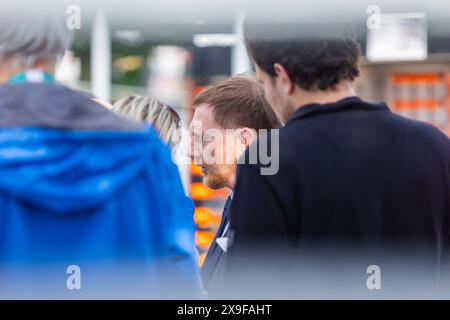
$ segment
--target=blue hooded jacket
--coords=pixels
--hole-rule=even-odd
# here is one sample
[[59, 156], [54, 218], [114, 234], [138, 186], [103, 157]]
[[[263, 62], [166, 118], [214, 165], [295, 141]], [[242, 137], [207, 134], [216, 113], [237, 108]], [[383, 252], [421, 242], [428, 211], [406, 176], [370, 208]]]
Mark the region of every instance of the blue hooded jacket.
[[[194, 226], [192, 212], [192, 201], [185, 196], [177, 169], [171, 160], [169, 149], [159, 139], [153, 129], [144, 129], [117, 116], [78, 93], [58, 85], [36, 84], [0, 86], [0, 115], [5, 115], [0, 122], [0, 298], [194, 298], [200, 296], [200, 286], [194, 241]], [[72, 120], [69, 125], [64, 124], [69, 114]], [[33, 118], [33, 111], [40, 116]]]

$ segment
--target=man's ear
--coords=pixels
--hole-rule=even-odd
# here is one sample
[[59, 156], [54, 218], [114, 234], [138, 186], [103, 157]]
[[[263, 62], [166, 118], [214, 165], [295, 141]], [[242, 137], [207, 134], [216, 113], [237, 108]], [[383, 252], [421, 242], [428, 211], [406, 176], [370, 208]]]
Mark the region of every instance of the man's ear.
[[287, 95], [291, 95], [294, 90], [295, 84], [291, 79], [288, 73], [284, 67], [280, 64], [279, 63], [275, 63], [273, 67], [277, 77], [279, 78], [283, 92]]
[[247, 148], [257, 139], [257, 134], [256, 130], [246, 127], [242, 128], [240, 128], [239, 133], [239, 138], [243, 146], [244, 145], [246, 149]]

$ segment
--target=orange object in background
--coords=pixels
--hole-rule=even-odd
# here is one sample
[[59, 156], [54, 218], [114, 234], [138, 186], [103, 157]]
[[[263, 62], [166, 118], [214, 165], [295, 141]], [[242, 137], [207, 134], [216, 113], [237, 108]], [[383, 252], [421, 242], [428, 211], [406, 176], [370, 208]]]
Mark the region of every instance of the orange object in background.
[[437, 72], [435, 73], [399, 73], [391, 75], [390, 82], [392, 90], [391, 104], [396, 112], [404, 116], [427, 122], [440, 129], [445, 131], [448, 126], [448, 110], [445, 105], [445, 97], [443, 94], [444, 77], [442, 73]]
[[211, 244], [214, 238], [215, 234], [214, 232], [208, 231], [196, 231], [195, 236], [196, 245], [201, 248], [208, 248]]
[[205, 252], [201, 254], [200, 253], [198, 264], [199, 262], [199, 264], [200, 269], [203, 265], [206, 257], [206, 252]]
[[447, 84], [447, 133], [450, 138], [450, 74], [447, 74], [446, 80]]
[[195, 165], [192, 161], [191, 164], [191, 174], [199, 176], [203, 175], [202, 174], [201, 167], [197, 165]]
[[219, 224], [221, 219], [221, 215], [216, 213], [213, 209], [206, 207], [197, 207], [195, 208], [194, 217], [195, 221], [199, 228], [203, 229], [208, 228], [214, 225], [218, 225]]
[[195, 88], [193, 92], [193, 97], [197, 96], [199, 94], [207, 88], [209, 86], [199, 86]]
[[204, 200], [220, 199], [225, 198], [228, 196], [228, 192], [224, 189], [214, 190], [210, 189], [200, 182], [193, 182], [190, 187], [191, 195], [193, 200], [206, 201]]
[[404, 84], [408, 84], [409, 85], [413, 83], [422, 82], [432, 83], [436, 84], [439, 83], [440, 79], [439, 75], [435, 73], [400, 73], [392, 75], [392, 81], [394, 85]]

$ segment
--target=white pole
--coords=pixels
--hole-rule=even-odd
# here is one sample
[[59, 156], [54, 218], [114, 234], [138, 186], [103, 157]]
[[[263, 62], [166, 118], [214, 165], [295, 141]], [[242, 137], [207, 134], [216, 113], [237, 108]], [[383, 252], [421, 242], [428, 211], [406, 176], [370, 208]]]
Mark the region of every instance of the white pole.
[[247, 72], [251, 70], [251, 65], [246, 52], [245, 45], [243, 41], [243, 32], [242, 27], [245, 17], [245, 12], [239, 12], [236, 17], [234, 27], [234, 32], [237, 37], [238, 41], [236, 43], [232, 48], [232, 55], [231, 66], [232, 76], [240, 73]]
[[91, 41], [91, 86], [92, 94], [102, 100], [109, 102], [111, 97], [111, 42], [107, 18], [104, 12], [100, 11], [96, 15], [94, 20]]

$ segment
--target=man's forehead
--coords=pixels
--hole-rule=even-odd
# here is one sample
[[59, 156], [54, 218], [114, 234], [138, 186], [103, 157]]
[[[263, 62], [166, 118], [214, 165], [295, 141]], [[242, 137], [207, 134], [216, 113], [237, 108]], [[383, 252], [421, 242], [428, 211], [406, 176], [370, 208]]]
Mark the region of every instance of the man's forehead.
[[210, 128], [217, 128], [219, 129], [220, 127], [216, 122], [214, 118], [213, 108], [210, 105], [206, 104], [201, 104], [195, 107], [194, 114], [190, 127], [192, 128], [190, 129], [196, 128], [200, 125], [198, 124], [201, 123], [201, 127], [202, 131], [203, 131]]

